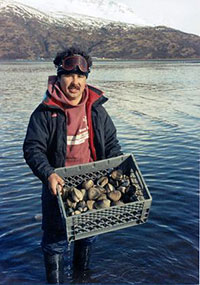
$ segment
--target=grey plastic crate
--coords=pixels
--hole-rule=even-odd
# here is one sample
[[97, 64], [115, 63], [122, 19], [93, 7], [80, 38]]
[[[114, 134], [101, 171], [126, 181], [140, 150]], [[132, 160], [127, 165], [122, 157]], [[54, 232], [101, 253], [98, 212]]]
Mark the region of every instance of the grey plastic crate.
[[121, 206], [114, 206], [104, 209], [87, 211], [78, 215], [70, 216], [66, 215], [65, 207], [60, 194], [57, 195], [57, 196], [62, 218], [66, 229], [67, 237], [68, 242], [88, 237], [113, 231], [132, 226], [135, 226], [146, 222], [148, 218], [149, 212], [151, 205], [152, 199], [149, 191], [136, 162], [133, 155], [129, 154], [86, 164], [69, 167], [57, 168], [56, 173], [62, 177], [65, 181], [66, 186], [73, 187], [78, 187], [85, 180], [91, 179], [95, 180], [110, 173], [114, 169], [121, 169], [125, 175], [129, 175], [132, 168], [135, 176], [135, 182], [140, 190], [142, 190], [144, 198], [142, 201], [137, 201], [128, 203]]

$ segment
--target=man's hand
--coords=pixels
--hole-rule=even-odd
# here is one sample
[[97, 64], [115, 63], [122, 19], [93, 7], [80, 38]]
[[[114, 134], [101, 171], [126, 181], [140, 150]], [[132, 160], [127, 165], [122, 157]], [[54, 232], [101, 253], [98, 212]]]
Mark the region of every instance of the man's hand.
[[57, 194], [57, 187], [61, 188], [59, 189], [62, 190], [62, 188], [64, 185], [65, 184], [63, 179], [58, 175], [56, 173], [52, 173], [48, 178], [49, 187], [51, 191], [52, 194], [55, 195]]

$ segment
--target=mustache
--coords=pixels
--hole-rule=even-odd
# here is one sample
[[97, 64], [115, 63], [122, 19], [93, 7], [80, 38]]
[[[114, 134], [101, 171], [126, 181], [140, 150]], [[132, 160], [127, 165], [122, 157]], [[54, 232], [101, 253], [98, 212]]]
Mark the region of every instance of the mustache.
[[80, 86], [73, 83], [72, 82], [68, 88], [70, 88], [68, 89], [74, 88], [78, 90], [80, 90]]

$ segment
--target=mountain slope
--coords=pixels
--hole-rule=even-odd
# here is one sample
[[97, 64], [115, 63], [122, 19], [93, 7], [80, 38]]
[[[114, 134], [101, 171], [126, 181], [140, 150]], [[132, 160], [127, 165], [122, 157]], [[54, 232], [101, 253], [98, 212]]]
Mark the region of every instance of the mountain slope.
[[37, 0], [16, 0], [22, 4], [26, 4], [39, 10], [52, 15], [55, 17], [64, 17], [69, 14], [79, 14], [92, 17], [91, 16], [104, 19], [123, 22], [130, 23], [137, 25], [145, 25], [144, 20], [138, 17], [132, 9], [125, 5], [116, 1], [112, 0], [55, 0], [57, 1], [51, 0], [47, 0], [43, 1]]
[[0, 6], [0, 59], [27, 59], [50, 58], [54, 57], [57, 52], [65, 47], [73, 44], [77, 44], [90, 51], [92, 56], [97, 57], [113, 58], [132, 59], [185, 58], [200, 58], [200, 37], [198, 36], [185, 33], [166, 27], [145, 27], [88, 17], [78, 16], [76, 15], [58, 18], [53, 17], [26, 6], [3, 1]]

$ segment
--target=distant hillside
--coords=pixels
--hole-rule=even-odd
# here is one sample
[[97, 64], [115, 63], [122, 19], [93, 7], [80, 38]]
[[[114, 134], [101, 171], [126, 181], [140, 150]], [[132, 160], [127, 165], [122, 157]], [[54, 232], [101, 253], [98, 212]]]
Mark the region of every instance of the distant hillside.
[[41, 12], [23, 5], [12, 5], [8, 4], [0, 7], [0, 59], [37, 59], [42, 58], [46, 59], [54, 57], [57, 51], [65, 47], [75, 43], [85, 48], [90, 51], [92, 56], [96, 57], [130, 59], [155, 59], [200, 58], [200, 36], [189, 34], [167, 27], [161, 26], [157, 27], [139, 26], [88, 17], [74, 16], [70, 16], [60, 19], [51, 17]]

